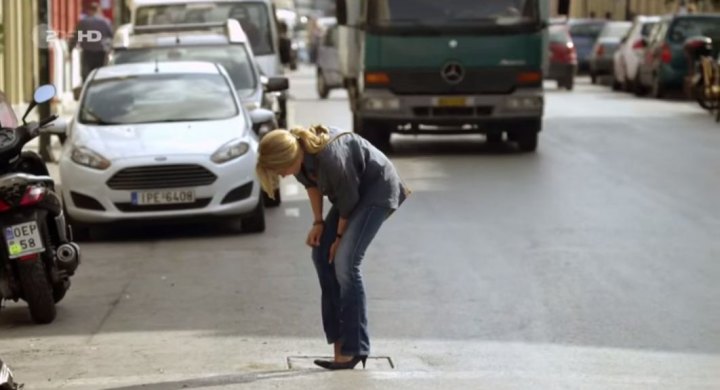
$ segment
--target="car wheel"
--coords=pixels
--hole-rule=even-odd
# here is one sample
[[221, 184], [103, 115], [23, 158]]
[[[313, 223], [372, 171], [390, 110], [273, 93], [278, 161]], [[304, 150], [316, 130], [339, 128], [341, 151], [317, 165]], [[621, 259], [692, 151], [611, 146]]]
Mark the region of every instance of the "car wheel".
[[316, 86], [317, 92], [320, 98], [323, 99], [327, 99], [329, 95], [329, 89], [328, 89], [321, 70], [319, 69], [317, 70], [316, 81]]
[[635, 79], [633, 82], [634, 88], [634, 92], [636, 96], [644, 96], [647, 92], [646, 88], [645, 87], [642, 83], [642, 81], [640, 77], [640, 72], [638, 71], [636, 75]]
[[567, 90], [572, 91], [574, 88], [574, 77], [571, 75], [570, 74], [564, 84], [564, 85]]
[[262, 199], [260, 199], [257, 206], [250, 214], [246, 216], [241, 219], [241, 224], [243, 231], [250, 233], [257, 233], [264, 232], [266, 227], [263, 203]]
[[661, 81], [659, 75], [656, 75], [654, 78], [652, 88], [652, 96], [659, 99], [663, 98], [665, 94], [665, 91]]
[[272, 208], [280, 206], [281, 202], [282, 202], [281, 197], [280, 190], [276, 189], [274, 196], [275, 199], [271, 199], [267, 194], [265, 191], [261, 191], [262, 193], [263, 200], [264, 206], [268, 208]]
[[591, 84], [597, 84], [597, 75], [593, 72], [591, 72], [590, 75], [591, 80]]

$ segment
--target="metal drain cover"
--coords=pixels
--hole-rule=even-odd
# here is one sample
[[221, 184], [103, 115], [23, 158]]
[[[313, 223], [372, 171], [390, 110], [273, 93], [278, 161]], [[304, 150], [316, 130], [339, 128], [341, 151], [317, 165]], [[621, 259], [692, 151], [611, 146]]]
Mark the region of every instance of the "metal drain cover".
[[[322, 369], [313, 363], [315, 359], [332, 360], [333, 356], [288, 356], [287, 361], [288, 369], [293, 370], [316, 369]], [[366, 369], [373, 370], [391, 370], [395, 368], [392, 358], [388, 356], [372, 356], [367, 359]], [[358, 363], [355, 369], [362, 368], [362, 363]]]

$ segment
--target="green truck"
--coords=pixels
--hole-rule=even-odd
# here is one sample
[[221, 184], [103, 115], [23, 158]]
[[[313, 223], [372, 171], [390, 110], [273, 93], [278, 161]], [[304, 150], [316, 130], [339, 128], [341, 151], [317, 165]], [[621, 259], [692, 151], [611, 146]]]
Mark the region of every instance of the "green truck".
[[382, 150], [389, 150], [391, 133], [416, 134], [443, 134], [476, 133], [485, 134], [489, 142], [502, 142], [504, 135], [524, 152], [536, 151], [544, 111], [543, 72], [547, 59], [548, 0], [336, 0], [336, 10], [339, 28], [338, 37], [339, 60], [353, 115], [353, 129]]

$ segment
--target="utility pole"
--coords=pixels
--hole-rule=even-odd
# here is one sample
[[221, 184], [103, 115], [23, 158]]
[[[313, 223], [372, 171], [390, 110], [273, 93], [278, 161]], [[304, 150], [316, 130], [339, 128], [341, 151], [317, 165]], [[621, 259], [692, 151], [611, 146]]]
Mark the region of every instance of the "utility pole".
[[[38, 56], [39, 66], [38, 85], [50, 84], [50, 51], [47, 45], [38, 44]], [[46, 133], [39, 136], [39, 153], [45, 162], [49, 162], [53, 160], [51, 149], [51, 135]], [[40, 0], [38, 6], [38, 20], [39, 24], [44, 24], [52, 28], [51, 24], [49, 0]], [[38, 117], [41, 119], [51, 116], [51, 102], [38, 105]]]
[[627, 21], [631, 21], [633, 17], [633, 16], [631, 13], [631, 0], [625, 0], [625, 18]]

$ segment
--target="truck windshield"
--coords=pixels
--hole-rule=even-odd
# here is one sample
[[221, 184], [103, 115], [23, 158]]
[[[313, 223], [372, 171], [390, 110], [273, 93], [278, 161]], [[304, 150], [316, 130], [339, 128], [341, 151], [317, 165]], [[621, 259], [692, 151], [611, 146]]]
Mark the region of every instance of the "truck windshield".
[[417, 25], [450, 26], [507, 25], [525, 24], [537, 21], [539, 12], [537, 0], [446, 0], [442, 1], [432, 0], [417, 0], [412, 2], [405, 0], [375, 0], [369, 2], [368, 17], [368, 24], [376, 26], [408, 26]]
[[272, 39], [270, 14], [267, 6], [261, 2], [237, 1], [225, 1], [219, 2], [168, 4], [138, 7], [134, 25], [142, 26], [155, 25], [169, 25], [224, 22], [228, 19], [236, 19], [241, 25], [251, 44], [254, 55], [266, 55], [275, 53]]

